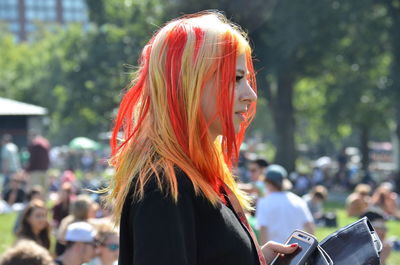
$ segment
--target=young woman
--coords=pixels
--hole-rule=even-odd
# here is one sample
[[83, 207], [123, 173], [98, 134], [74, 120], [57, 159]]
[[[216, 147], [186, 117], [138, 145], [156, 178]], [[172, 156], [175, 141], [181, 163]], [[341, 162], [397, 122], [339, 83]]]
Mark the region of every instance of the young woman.
[[[206, 265], [268, 264], [277, 253], [292, 253], [298, 246], [285, 246], [271, 242], [260, 248], [244, 216], [242, 208], [250, 209], [248, 197], [238, 189], [231, 171], [232, 165], [237, 162], [240, 145], [244, 137], [244, 133], [255, 113], [256, 101], [256, 87], [250, 46], [243, 31], [217, 12], [204, 12], [173, 20], [160, 29], [143, 49], [137, 74], [121, 103], [116, 120], [111, 142], [113, 157], [112, 161], [117, 171], [111, 183], [110, 201], [115, 207], [115, 214], [120, 223], [120, 249], [119, 264], [155, 264]], [[116, 136], [123, 130], [123, 139], [119, 142]]]
[[48, 212], [43, 201], [41, 200], [35, 199], [28, 204], [23, 213], [19, 230], [17, 233], [18, 239], [29, 239], [34, 241], [48, 250], [50, 247], [50, 224], [48, 218]]

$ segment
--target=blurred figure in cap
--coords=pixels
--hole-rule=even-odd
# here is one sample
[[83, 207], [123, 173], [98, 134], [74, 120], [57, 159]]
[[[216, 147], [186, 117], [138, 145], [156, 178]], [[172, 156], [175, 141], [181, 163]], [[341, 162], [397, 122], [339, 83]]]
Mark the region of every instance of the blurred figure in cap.
[[272, 185], [279, 190], [290, 190], [292, 187], [292, 183], [288, 180], [287, 176], [288, 176], [287, 172], [283, 167], [279, 165], [274, 164], [272, 165], [271, 165], [267, 168], [266, 177], [265, 179], [266, 183]]
[[269, 194], [258, 201], [256, 209], [256, 216], [260, 231], [260, 244], [263, 244], [270, 240], [281, 243], [285, 243], [286, 240], [295, 229], [299, 229], [304, 230], [310, 234], [314, 234], [314, 227], [313, 218], [304, 200], [288, 190], [293, 186], [287, 178], [287, 172], [282, 166], [274, 164], [269, 166], [266, 173], [265, 181]]
[[57, 265], [80, 265], [89, 261], [95, 257], [97, 248], [96, 236], [96, 232], [92, 225], [86, 222], [76, 222], [69, 225], [67, 229], [65, 237], [66, 242], [66, 249], [64, 253], [54, 261]]

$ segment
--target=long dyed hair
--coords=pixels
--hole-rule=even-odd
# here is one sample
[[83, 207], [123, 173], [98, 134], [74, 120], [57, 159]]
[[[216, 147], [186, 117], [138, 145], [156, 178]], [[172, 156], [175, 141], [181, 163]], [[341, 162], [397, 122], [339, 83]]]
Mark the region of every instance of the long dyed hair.
[[[223, 182], [234, 192], [243, 206], [249, 208], [247, 196], [237, 188], [230, 168], [238, 161], [239, 148], [243, 140], [245, 131], [255, 114], [255, 102], [250, 105], [246, 120], [241, 125], [240, 131], [236, 134], [232, 120], [236, 71], [236, 60], [239, 55], [245, 54], [248, 71], [247, 80], [252, 88], [256, 91], [255, 76], [252, 61], [251, 49], [245, 33], [226, 19], [223, 15], [216, 12], [204, 12], [178, 18], [168, 23], [158, 31], [144, 48], [139, 61], [140, 67], [122, 100], [116, 119], [111, 141], [112, 155], [111, 163], [117, 170], [111, 182], [109, 200], [114, 205], [117, 221], [132, 182], [135, 184], [133, 197], [137, 200], [143, 198], [145, 184], [154, 176], [160, 189], [165, 191], [177, 202], [178, 190], [175, 169], [179, 168], [185, 172], [193, 184], [196, 193], [202, 193], [214, 206], [221, 196], [220, 187]], [[205, 84], [210, 81], [214, 82], [217, 98], [217, 110], [212, 120], [218, 119], [222, 124], [223, 134], [216, 139], [211, 139], [208, 129], [212, 122], [206, 120], [201, 105], [201, 101]], [[122, 139], [118, 138], [122, 134]]]

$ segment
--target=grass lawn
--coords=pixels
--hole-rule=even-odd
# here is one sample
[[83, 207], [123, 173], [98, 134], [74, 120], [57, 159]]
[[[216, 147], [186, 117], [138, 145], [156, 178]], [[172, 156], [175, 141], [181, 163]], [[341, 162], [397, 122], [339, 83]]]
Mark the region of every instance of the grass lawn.
[[0, 253], [2, 253], [15, 241], [14, 236], [12, 232], [15, 221], [17, 215], [13, 213], [14, 214], [6, 214], [0, 215]]
[[[16, 218], [16, 214], [6, 214], [4, 215], [0, 215], [0, 253], [3, 253], [14, 241], [14, 237], [12, 233], [12, 228], [14, 224]], [[338, 224], [340, 228], [356, 220], [356, 218], [351, 218], [347, 217], [345, 211], [342, 209], [334, 207], [328, 207], [330, 211], [336, 211], [338, 218]], [[394, 236], [400, 238], [400, 222], [390, 221], [389, 220], [388, 225], [389, 230], [388, 235], [389, 237]], [[316, 236], [320, 241], [338, 228], [317, 228]], [[400, 252], [393, 252], [393, 250], [386, 265], [400, 265]]]

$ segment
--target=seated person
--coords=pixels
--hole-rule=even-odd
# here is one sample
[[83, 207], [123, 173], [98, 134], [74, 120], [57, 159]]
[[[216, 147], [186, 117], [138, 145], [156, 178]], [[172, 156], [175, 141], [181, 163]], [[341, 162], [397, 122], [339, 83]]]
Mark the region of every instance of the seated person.
[[310, 180], [308, 175], [304, 172], [299, 172], [299, 173], [294, 181], [294, 193], [295, 193], [300, 196], [304, 196], [310, 188], [311, 184], [311, 180]]
[[25, 201], [23, 207], [19, 213], [18, 212], [17, 218], [14, 224], [13, 231], [16, 234], [20, 229], [22, 219], [22, 215], [23, 215], [25, 209], [30, 202], [36, 200], [44, 200], [43, 193], [41, 186], [34, 185], [28, 192], [25, 197]]
[[94, 217], [92, 212], [93, 212], [94, 203], [93, 199], [89, 196], [85, 194], [82, 194], [77, 197], [75, 201], [73, 201], [71, 205], [70, 214], [62, 220], [59, 226], [56, 236], [56, 249], [55, 251], [57, 255], [61, 255], [65, 249], [65, 237], [66, 231], [69, 225], [73, 223], [83, 221], [88, 222], [89, 218]]
[[371, 197], [370, 196], [371, 188], [369, 185], [365, 184], [358, 184], [355, 188], [353, 193], [352, 193], [347, 197], [346, 202], [346, 209], [348, 216], [358, 217], [366, 212], [370, 206]]
[[24, 180], [20, 179], [16, 174], [12, 178], [8, 187], [4, 192], [3, 198], [10, 206], [16, 203], [23, 203], [25, 199], [25, 192], [22, 187], [23, 181]]
[[98, 241], [97, 257], [92, 260], [85, 265], [111, 265], [115, 264], [118, 260], [119, 254], [119, 232], [112, 223], [101, 223], [94, 226], [97, 232], [97, 236], [96, 237]]
[[[63, 254], [55, 259], [55, 264], [60, 265], [71, 265], [82, 264], [91, 260], [96, 256], [97, 247], [96, 236], [96, 232], [92, 225], [86, 222], [77, 222], [70, 224], [67, 228], [65, 237], [66, 243], [66, 248]], [[76, 254], [79, 253], [79, 255]]]
[[380, 256], [381, 265], [385, 265], [386, 264], [386, 260], [389, 256], [391, 252], [392, 248], [391, 244], [387, 238], [386, 239], [387, 234], [387, 230], [386, 221], [384, 214], [380, 213], [379, 210], [371, 210], [369, 211], [368, 211], [359, 218], [361, 218], [365, 216], [368, 218], [375, 230], [377, 234], [382, 242], [383, 246]]
[[393, 218], [400, 219], [400, 214], [398, 208], [397, 197], [397, 193], [393, 192], [393, 185], [387, 182], [384, 182], [375, 190], [373, 194], [371, 199], [371, 203], [372, 207], [379, 209], [386, 215], [389, 217]]
[[264, 182], [265, 176], [265, 171], [269, 164], [265, 159], [261, 158], [253, 160], [252, 160], [248, 162], [248, 164], [247, 169], [250, 175], [250, 183], [245, 183], [247, 184], [241, 183], [239, 185], [240, 189], [252, 195], [256, 198], [260, 198], [266, 195], [267, 191], [266, 186]]
[[48, 218], [48, 211], [46, 207], [45, 202], [39, 199], [35, 199], [28, 204], [24, 210], [22, 214], [21, 221], [19, 229], [16, 234], [17, 236], [17, 240], [26, 239], [32, 240], [34, 241], [46, 249], [50, 249], [50, 224]]
[[58, 228], [61, 222], [65, 217], [69, 215], [70, 205], [71, 205], [72, 185], [67, 182], [62, 184], [61, 188], [58, 193], [58, 200], [57, 202], [52, 209], [53, 217], [53, 223], [55, 228]]
[[317, 185], [307, 194], [303, 196], [303, 198], [307, 204], [308, 207], [314, 219], [314, 222], [318, 225], [325, 225], [326, 217], [324, 213], [323, 207], [323, 203], [326, 199], [328, 194], [327, 190], [324, 186], [320, 185]]
[[53, 265], [53, 261], [51, 256], [47, 250], [39, 245], [33, 241], [29, 240], [21, 240], [13, 247], [8, 249], [3, 255], [0, 261], [0, 265]]

